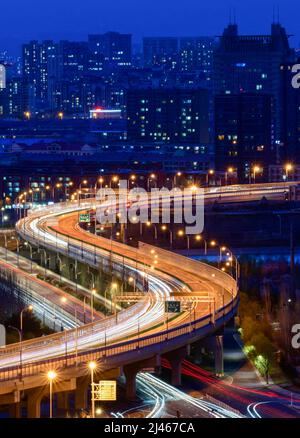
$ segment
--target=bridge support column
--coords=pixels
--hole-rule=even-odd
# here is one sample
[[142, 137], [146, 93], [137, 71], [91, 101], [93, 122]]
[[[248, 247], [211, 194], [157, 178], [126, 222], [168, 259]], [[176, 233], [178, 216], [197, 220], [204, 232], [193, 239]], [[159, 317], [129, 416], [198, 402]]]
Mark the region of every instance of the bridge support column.
[[126, 380], [126, 398], [130, 401], [136, 401], [136, 374], [144, 369], [150, 369], [148, 368], [154, 369], [160, 366], [160, 356], [154, 356], [154, 357], [131, 364], [123, 366], [123, 372], [125, 376]]
[[126, 380], [126, 396], [127, 400], [131, 401], [135, 401], [136, 399], [136, 376], [139, 370], [139, 367], [135, 364], [132, 365], [124, 366], [123, 370]]
[[165, 355], [166, 359], [170, 362], [171, 366], [171, 382], [173, 386], [180, 386], [181, 384], [181, 374], [182, 362], [186, 356], [187, 356], [189, 351], [189, 347], [187, 346], [186, 346], [168, 353]]
[[215, 362], [215, 372], [216, 376], [220, 377], [224, 376], [224, 366], [223, 347], [223, 335], [216, 335], [215, 338], [214, 352]]
[[27, 402], [27, 417], [30, 418], [40, 418], [41, 410], [41, 402], [44, 396], [46, 395], [48, 387], [39, 387], [39, 388], [32, 390], [28, 391]]
[[21, 418], [21, 404], [19, 401], [18, 403], [14, 403], [9, 405], [9, 417], [12, 418]]
[[67, 392], [59, 392], [61, 393], [57, 393], [57, 408], [60, 413], [65, 414], [69, 407], [69, 393]]
[[88, 388], [90, 384], [90, 378], [87, 376], [83, 376], [85, 377], [81, 377], [77, 378], [76, 382], [75, 399], [75, 409], [78, 410], [83, 409], [87, 409], [88, 405]]

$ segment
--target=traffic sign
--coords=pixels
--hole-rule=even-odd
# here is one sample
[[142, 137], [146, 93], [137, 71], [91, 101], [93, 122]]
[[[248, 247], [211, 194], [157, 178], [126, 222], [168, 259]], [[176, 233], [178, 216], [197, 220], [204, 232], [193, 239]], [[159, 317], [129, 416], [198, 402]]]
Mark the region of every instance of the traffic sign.
[[97, 401], [115, 401], [117, 400], [116, 391], [116, 381], [114, 380], [103, 380], [98, 383], [100, 384], [94, 384], [94, 400]]
[[180, 313], [181, 311], [181, 302], [179, 301], [166, 301], [165, 304], [165, 312], [168, 313]]
[[79, 222], [83, 222], [86, 223], [90, 222], [90, 214], [88, 213], [84, 214], [80, 214], [79, 217]]

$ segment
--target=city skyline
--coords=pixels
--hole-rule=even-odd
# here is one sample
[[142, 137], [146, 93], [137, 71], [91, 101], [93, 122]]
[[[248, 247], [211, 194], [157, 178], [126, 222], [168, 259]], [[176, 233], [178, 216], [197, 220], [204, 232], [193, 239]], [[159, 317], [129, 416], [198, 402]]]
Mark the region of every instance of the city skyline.
[[[240, 34], [268, 34], [273, 17], [285, 26], [289, 34], [294, 34], [290, 41], [293, 47], [299, 47], [300, 35], [297, 22], [297, 3], [293, 0], [286, 2], [280, 0], [275, 3], [271, 1], [266, 1], [262, 4], [257, 0], [243, 2], [242, 6], [238, 2], [220, 1], [209, 4], [198, 5], [195, 0], [189, 0], [183, 4], [178, 1], [174, 3], [168, 0], [158, 6], [158, 2], [144, 2], [142, 9], [137, 0], [130, 0], [125, 6], [122, 1], [116, 0], [113, 5], [100, 5], [94, 0], [88, 0], [83, 8], [78, 1], [72, 3], [68, 0], [61, 4], [56, 0], [44, 4], [42, 11], [38, 9], [38, 3], [34, 0], [31, 5], [19, 4], [17, 8], [11, 4], [2, 5], [2, 16], [13, 16], [13, 25], [9, 22], [2, 24], [0, 31], [0, 51], [6, 50], [13, 56], [19, 55], [22, 43], [34, 39], [39, 40], [48, 39], [61, 40], [65, 39], [74, 40], [84, 40], [89, 33], [101, 33], [112, 30], [124, 33], [132, 33], [134, 45], [139, 44], [144, 36], [196, 36], [201, 35], [218, 36], [231, 18], [239, 24]], [[172, 20], [167, 19], [172, 8]], [[146, 16], [147, 20], [142, 19]]]

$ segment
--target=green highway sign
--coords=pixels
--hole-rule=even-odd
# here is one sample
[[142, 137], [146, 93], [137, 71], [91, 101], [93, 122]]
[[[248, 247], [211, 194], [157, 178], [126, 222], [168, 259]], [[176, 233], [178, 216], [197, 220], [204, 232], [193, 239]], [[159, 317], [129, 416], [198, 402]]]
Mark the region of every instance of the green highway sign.
[[181, 311], [181, 302], [179, 301], [166, 301], [165, 304], [165, 312], [168, 313], [180, 313]]
[[90, 214], [88, 213], [84, 214], [80, 214], [79, 217], [79, 222], [83, 222], [87, 223], [90, 222]]

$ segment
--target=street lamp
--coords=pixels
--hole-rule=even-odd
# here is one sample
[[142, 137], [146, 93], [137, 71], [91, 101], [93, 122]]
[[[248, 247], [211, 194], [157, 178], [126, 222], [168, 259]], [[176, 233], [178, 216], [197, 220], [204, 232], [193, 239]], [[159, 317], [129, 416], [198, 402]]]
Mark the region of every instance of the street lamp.
[[155, 187], [157, 186], [156, 181], [156, 176], [153, 172], [147, 179], [147, 187], [149, 192], [150, 188], [150, 182], [153, 181], [154, 181], [155, 185], [154, 183]]
[[207, 254], [207, 240], [206, 240], [200, 235], [196, 235], [195, 238], [195, 240], [199, 242], [202, 241], [204, 242], [205, 254], [206, 256]]
[[256, 179], [256, 174], [261, 171], [260, 167], [256, 165], [253, 167], [253, 180], [255, 185]]
[[225, 184], [227, 187], [228, 181], [228, 175], [234, 173], [234, 171], [233, 167], [229, 167], [229, 169], [228, 167], [225, 173]]
[[20, 325], [21, 337], [23, 341], [23, 313], [26, 311], [31, 311], [33, 310], [33, 306], [31, 305], [29, 305], [20, 312]]
[[97, 367], [97, 363], [94, 361], [90, 361], [92, 362], [89, 362], [88, 366], [90, 370], [91, 376], [91, 391], [92, 409], [92, 418], [95, 418], [95, 405], [94, 388], [94, 372]]
[[162, 225], [161, 230], [164, 231], [169, 231], [170, 239], [170, 246], [172, 249], [173, 241], [173, 233], [171, 229], [170, 231], [166, 225]]
[[187, 248], [189, 252], [190, 249], [190, 236], [188, 234], [184, 234], [186, 233], [182, 230], [179, 230], [177, 234], [178, 234], [179, 237], [183, 237], [186, 236], [187, 240]]
[[207, 172], [206, 177], [206, 183], [208, 186], [209, 182], [209, 176], [210, 176], [214, 175], [215, 171], [212, 169], [211, 169]]
[[52, 418], [53, 416], [53, 400], [52, 402], [53, 394], [53, 382], [57, 376], [57, 373], [54, 371], [50, 371], [47, 373], [48, 381], [49, 379], [50, 392], [50, 396], [49, 413], [49, 418]]
[[290, 163], [287, 163], [285, 166], [286, 178], [287, 182], [289, 178], [289, 171], [290, 173], [293, 169], [293, 165]]
[[151, 227], [153, 225], [154, 229], [154, 235], [156, 241], [158, 237], [157, 232], [157, 226], [154, 224], [153, 224], [149, 221], [147, 221], [146, 224], [147, 227]]

